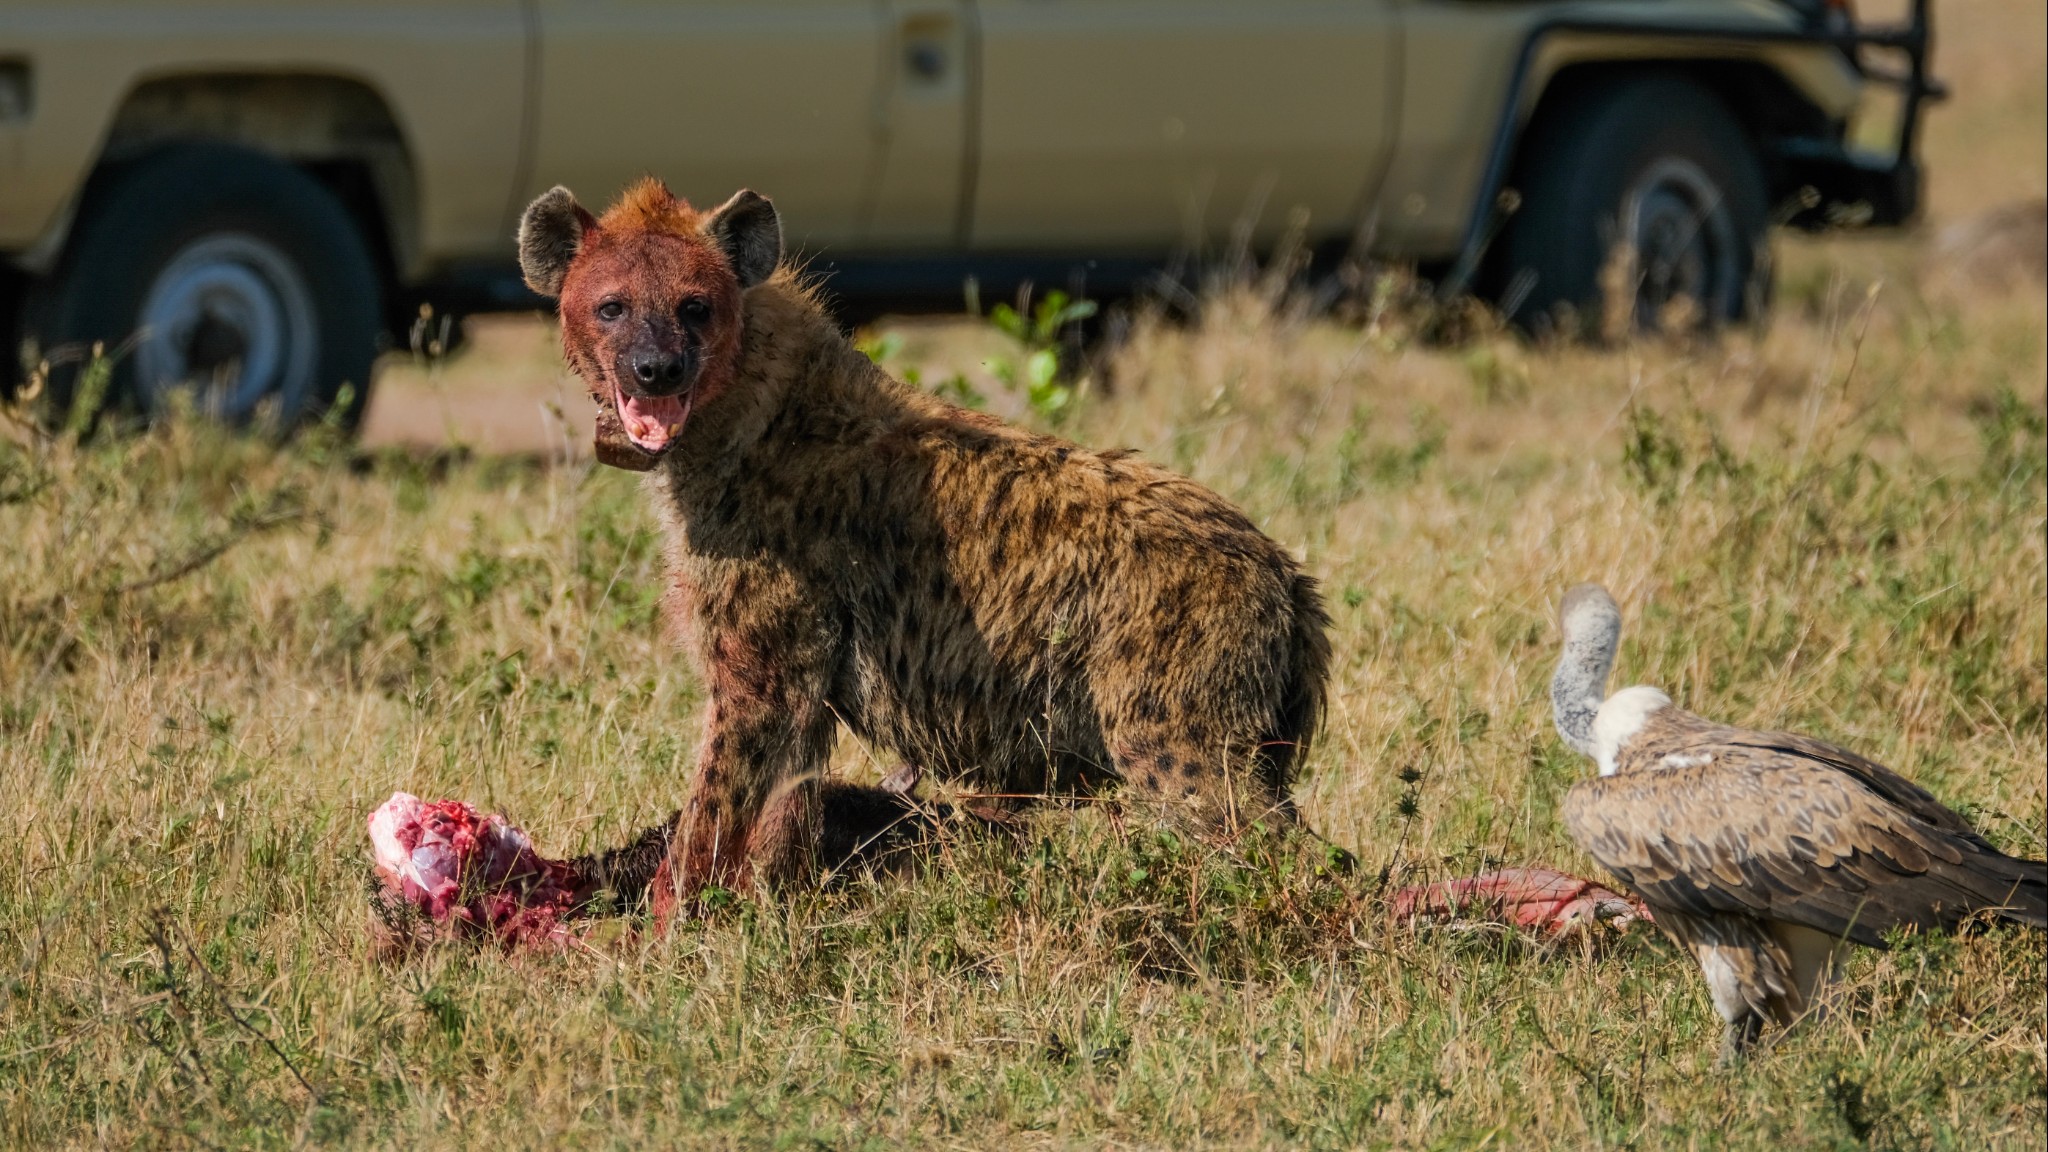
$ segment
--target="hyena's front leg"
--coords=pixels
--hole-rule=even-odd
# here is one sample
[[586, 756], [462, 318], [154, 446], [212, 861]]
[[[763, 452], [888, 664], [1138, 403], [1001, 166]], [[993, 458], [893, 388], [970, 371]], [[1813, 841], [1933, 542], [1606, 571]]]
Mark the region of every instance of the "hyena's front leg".
[[734, 717], [714, 699], [690, 793], [666, 859], [652, 886], [652, 912], [663, 926], [679, 911], [686, 911], [707, 886], [745, 889], [757, 883], [774, 886], [801, 879], [813, 870], [819, 827], [818, 790], [831, 735], [829, 720], [754, 712]]
[[710, 697], [696, 770], [667, 860], [652, 887], [652, 908], [658, 922], [665, 924], [711, 886], [741, 889], [758, 884], [777, 885], [807, 877], [814, 869], [821, 811], [818, 798], [836, 721], [824, 698], [828, 643], [793, 618], [764, 617], [762, 597], [754, 599], [751, 627], [707, 628], [703, 647]]

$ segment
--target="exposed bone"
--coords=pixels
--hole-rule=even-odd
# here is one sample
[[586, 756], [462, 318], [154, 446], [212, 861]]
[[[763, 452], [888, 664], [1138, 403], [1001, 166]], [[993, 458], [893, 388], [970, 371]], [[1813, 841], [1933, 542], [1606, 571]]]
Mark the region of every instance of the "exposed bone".
[[879, 785], [881, 789], [898, 796], [908, 796], [914, 791], [921, 779], [921, 770], [914, 764], [904, 764], [882, 780]]
[[1395, 893], [1391, 910], [1397, 920], [1424, 919], [1458, 924], [1497, 923], [1558, 936], [1591, 929], [1602, 924], [1621, 930], [1638, 919], [1650, 921], [1650, 912], [1639, 902], [1591, 881], [1542, 868], [1510, 868], [1473, 877], [1405, 888]]

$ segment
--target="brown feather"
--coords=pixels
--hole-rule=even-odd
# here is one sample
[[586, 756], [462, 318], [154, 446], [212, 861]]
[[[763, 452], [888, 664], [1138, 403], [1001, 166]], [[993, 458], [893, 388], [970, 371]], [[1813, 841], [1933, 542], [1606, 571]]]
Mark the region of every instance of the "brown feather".
[[1743, 916], [1690, 916], [1680, 913], [1668, 917], [1658, 913], [1657, 925], [1701, 964], [1713, 1002], [1723, 1019], [1732, 1023], [1749, 1016], [1780, 1026], [1789, 1025], [1805, 1011], [1813, 986], [1802, 986], [1795, 976], [1792, 954], [1765, 923]]
[[[1878, 948], [1894, 927], [1949, 930], [1982, 910], [2035, 926], [2048, 919], [2048, 864], [2006, 857], [1930, 794], [1884, 767], [1822, 742], [1784, 734], [1758, 733], [1716, 725], [1674, 707], [1657, 710], [1617, 755], [1618, 774], [1580, 783], [1566, 797], [1562, 816], [1574, 839], [1646, 901], [1662, 925], [1668, 911], [1702, 918], [1730, 914], [1799, 925]], [[1665, 767], [1668, 756], [1684, 766]]]

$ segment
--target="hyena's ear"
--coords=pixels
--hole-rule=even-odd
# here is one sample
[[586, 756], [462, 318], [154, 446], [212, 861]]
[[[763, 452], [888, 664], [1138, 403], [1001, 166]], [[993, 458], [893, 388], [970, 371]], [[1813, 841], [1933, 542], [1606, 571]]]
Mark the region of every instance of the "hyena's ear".
[[782, 234], [778, 215], [770, 200], [750, 190], [741, 190], [707, 216], [704, 226], [705, 232], [723, 251], [743, 290], [765, 281], [774, 271], [782, 255]]
[[525, 284], [535, 292], [548, 297], [559, 297], [567, 271], [587, 232], [596, 229], [596, 219], [579, 204], [567, 188], [558, 185], [534, 200], [522, 215], [517, 237], [520, 264]]

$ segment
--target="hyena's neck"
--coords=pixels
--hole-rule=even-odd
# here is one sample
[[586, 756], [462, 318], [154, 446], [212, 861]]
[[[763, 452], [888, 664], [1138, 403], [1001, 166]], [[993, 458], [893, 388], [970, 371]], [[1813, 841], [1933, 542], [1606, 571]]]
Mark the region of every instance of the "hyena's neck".
[[833, 407], [846, 387], [859, 385], [874, 368], [849, 342], [807, 289], [786, 269], [744, 296], [745, 324], [734, 376], [715, 401], [691, 418], [681, 438], [649, 480], [666, 514], [685, 530], [701, 529], [722, 509], [733, 509], [736, 486], [744, 483], [750, 469], [777, 458], [763, 441], [800, 435], [808, 429], [813, 411]]

